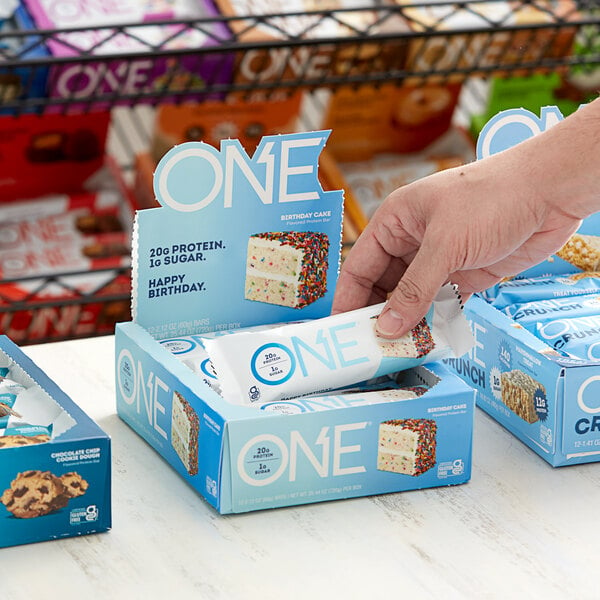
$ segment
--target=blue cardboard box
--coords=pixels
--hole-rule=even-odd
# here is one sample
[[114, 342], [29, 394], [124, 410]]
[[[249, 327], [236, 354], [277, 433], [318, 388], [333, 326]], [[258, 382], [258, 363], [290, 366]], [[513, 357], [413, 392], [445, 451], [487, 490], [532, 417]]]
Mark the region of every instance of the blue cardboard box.
[[[465, 304], [465, 314], [471, 323], [475, 341], [473, 349], [465, 357], [443, 361], [477, 391], [477, 405], [554, 467], [600, 461], [600, 365], [598, 361], [567, 358], [480, 297], [475, 296]], [[486, 124], [478, 140], [478, 158], [498, 152], [546, 129], [562, 119], [562, 115], [557, 107], [542, 107], [539, 116], [524, 108], [501, 111]], [[563, 276], [566, 281], [575, 281], [582, 271], [559, 256], [555, 255], [518, 275], [517, 280], [534, 277]], [[578, 233], [597, 236], [600, 229], [600, 215], [596, 214], [583, 221]]]
[[[236, 140], [225, 140], [219, 151], [201, 143], [181, 144], [167, 153], [155, 171], [154, 188], [161, 207], [138, 212], [133, 241], [133, 321], [116, 325], [116, 381], [118, 414], [220, 513], [233, 513], [344, 498], [464, 483], [470, 479], [474, 391], [441, 364], [431, 364], [403, 374], [405, 384], [427, 383], [432, 388], [419, 398], [368, 405], [345, 402], [343, 395], [323, 398], [317, 411], [300, 401], [286, 414], [226, 403], [208, 382], [178, 359], [159, 341], [256, 325], [315, 319], [329, 315], [340, 261], [343, 192], [324, 192], [318, 181], [318, 157], [330, 132], [311, 132], [264, 137], [251, 158], [244, 153]], [[303, 251], [305, 257], [295, 272], [277, 281], [277, 294], [269, 284], [258, 288], [255, 281], [274, 279], [280, 243], [283, 253]], [[412, 439], [413, 445], [406, 449], [408, 468], [386, 460], [388, 445], [403, 437]], [[270, 259], [254, 260], [256, 237], [274, 251]], [[301, 290], [295, 297], [290, 291], [290, 285]]]
[[[400, 374], [405, 385], [428, 384], [432, 388], [419, 398], [364, 406], [344, 405], [343, 396], [324, 398], [330, 408], [313, 412], [305, 409], [302, 402], [297, 403], [297, 414], [283, 414], [227, 403], [202, 379], [192, 372], [137, 323], [117, 324], [116, 339], [117, 408], [120, 417], [140, 435], [191, 485], [220, 513], [234, 513], [337, 499], [465, 483], [470, 479], [471, 467], [474, 391], [440, 363], [431, 363]], [[425, 461], [425, 471], [411, 475], [381, 468], [381, 424], [410, 420], [435, 428], [434, 448], [424, 448], [417, 459]], [[186, 415], [185, 450], [181, 453], [179, 424], [183, 410]], [[433, 461], [424, 455], [434, 452]]]
[[[109, 437], [50, 379], [6, 336], [0, 336], [0, 370], [26, 390], [18, 401], [39, 417], [37, 426], [51, 431], [48, 442], [13, 447], [10, 443], [0, 448], [0, 547], [16, 545], [101, 532], [111, 528], [111, 446]], [[40, 478], [50, 478], [52, 487], [56, 478], [61, 481], [65, 490], [53, 488], [50, 493], [59, 492], [59, 501], [52, 497], [34, 498], [27, 480], [36, 481]], [[29, 494], [29, 509], [21, 502], [21, 511], [15, 509], [11, 499], [18, 503], [25, 493]], [[2, 432], [8, 434], [8, 428]]]
[[[471, 323], [476, 342], [468, 356], [443, 361], [477, 391], [477, 405], [554, 467], [600, 461], [600, 364], [596, 361], [578, 360], [559, 356], [552, 348], [480, 297], [473, 297], [466, 303], [465, 314]], [[531, 406], [528, 417], [524, 418], [509, 408], [503, 400], [503, 374], [523, 374], [538, 384], [529, 400]]]

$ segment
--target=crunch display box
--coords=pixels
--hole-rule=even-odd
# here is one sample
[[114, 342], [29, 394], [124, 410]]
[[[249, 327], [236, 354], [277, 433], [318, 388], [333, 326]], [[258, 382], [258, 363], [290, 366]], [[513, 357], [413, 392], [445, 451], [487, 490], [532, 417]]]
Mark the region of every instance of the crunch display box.
[[[139, 433], [221, 514], [461, 483], [470, 479], [474, 392], [438, 362], [399, 374], [393, 385], [429, 388], [418, 397], [369, 404], [365, 398], [340, 394], [276, 403], [278, 407], [240, 406], [225, 401], [218, 392], [209, 364], [199, 359], [203, 335], [219, 335], [241, 328], [329, 316], [340, 260], [343, 195], [341, 191], [322, 191], [316, 168], [329, 131], [263, 137], [252, 157], [244, 153], [238, 140], [223, 140], [220, 151], [207, 144], [192, 141], [173, 148], [158, 165], [153, 186], [161, 207], [138, 212], [134, 236], [133, 321], [116, 325], [116, 373], [117, 407], [120, 417]], [[339, 333], [320, 331], [314, 340], [305, 342], [306, 359], [335, 362], [349, 359]]]
[[0, 547], [4, 547], [105, 531], [111, 528], [111, 449], [109, 437], [12, 342], [5, 336], [0, 336]]
[[[600, 365], [599, 360], [579, 358], [564, 355], [483, 298], [492, 294], [489, 289], [479, 297], [473, 297], [466, 303], [465, 314], [472, 324], [475, 346], [465, 357], [445, 361], [454, 371], [477, 390], [477, 404], [554, 467], [600, 461], [599, 383], [600, 379]], [[579, 241], [600, 240], [600, 215], [596, 214], [583, 221], [579, 230], [563, 248], [547, 260], [519, 274], [510, 284], [511, 295], [526, 298], [528, 289], [536, 279], [557, 277], [563, 288], [555, 298], [565, 297], [592, 277], [598, 277], [596, 260], [588, 264], [577, 260]], [[539, 116], [524, 108], [501, 111], [485, 125], [478, 141], [477, 152], [478, 158], [494, 154], [543, 131], [563, 118], [557, 107], [543, 107]]]

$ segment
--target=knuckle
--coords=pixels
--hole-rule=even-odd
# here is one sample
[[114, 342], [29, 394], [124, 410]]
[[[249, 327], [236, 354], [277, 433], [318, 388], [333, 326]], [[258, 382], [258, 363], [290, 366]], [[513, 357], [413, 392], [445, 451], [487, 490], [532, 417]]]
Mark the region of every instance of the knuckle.
[[419, 304], [424, 296], [422, 291], [416, 282], [406, 275], [397, 283], [395, 295], [399, 299], [401, 299], [408, 304], [413, 305]]

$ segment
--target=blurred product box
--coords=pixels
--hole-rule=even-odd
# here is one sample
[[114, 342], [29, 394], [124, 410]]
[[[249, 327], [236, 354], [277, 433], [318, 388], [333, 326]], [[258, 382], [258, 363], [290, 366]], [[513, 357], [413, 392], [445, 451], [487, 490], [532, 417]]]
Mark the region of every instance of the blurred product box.
[[[125, 96], [164, 91], [201, 93], [206, 87], [231, 82], [232, 62], [226, 55], [216, 53], [179, 55], [181, 51], [215, 46], [230, 38], [230, 33], [222, 23], [211, 24], [209, 31], [180, 24], [152, 24], [159, 19], [189, 19], [215, 16], [216, 10], [211, 0], [200, 0], [196, 3], [183, 0], [170, 3], [167, 9], [160, 3], [156, 9], [150, 4], [129, 0], [122, 2], [87, 2], [80, 0], [24, 0], [38, 29], [76, 29], [55, 34], [47, 43], [53, 56], [64, 58], [92, 55], [98, 56], [98, 60], [81, 62], [74, 61], [52, 67], [48, 84], [48, 95], [53, 98], [66, 98], [72, 100], [109, 96], [105, 106], [128, 102]], [[174, 56], [151, 56], [158, 48], [162, 51], [174, 51]], [[120, 31], [110, 27], [146, 23], [149, 25], [133, 26]], [[123, 59], [113, 57], [123, 55]]]
[[[211, 332], [217, 335], [248, 326], [314, 319], [329, 316], [340, 262], [343, 192], [323, 189], [318, 174], [320, 158], [330, 132], [319, 131], [263, 137], [252, 157], [244, 153], [239, 140], [223, 140], [219, 150], [206, 143], [188, 142], [175, 147], [162, 158], [155, 171], [154, 188], [161, 206], [137, 212], [132, 289], [133, 320], [116, 325], [116, 371], [117, 413], [163, 457], [214, 508], [222, 514], [466, 483], [471, 476], [474, 391], [440, 363], [432, 363], [395, 375], [402, 385], [428, 387], [423, 395], [404, 400], [396, 398], [377, 404], [354, 403], [341, 396], [303, 398], [269, 407], [260, 403], [244, 406], [225, 401], [208, 382], [211, 372], [205, 365], [203, 376], [184, 363], [162, 342], [189, 347]], [[285, 378], [303, 370], [304, 361], [326, 364], [328, 369], [359, 362], [362, 349], [348, 342], [340, 328], [335, 331], [320, 330], [298, 342], [298, 350], [287, 349], [292, 360], [270, 365]], [[252, 261], [253, 248], [267, 248], [264, 260]], [[294, 303], [281, 291], [287, 288], [297, 289]], [[259, 278], [276, 285], [256, 288]]]
[[21, 30], [27, 31], [35, 29], [32, 20], [25, 7], [21, 5], [17, 8], [12, 17], [0, 24], [0, 56], [0, 114], [13, 112], [13, 109], [2, 109], [2, 104], [33, 98], [46, 98], [48, 71], [48, 66], [39, 65], [32, 67], [27, 66], [3, 67], [2, 62], [7, 59], [23, 61], [32, 60], [44, 61], [50, 54], [39, 36], [33, 35], [11, 37], [11, 33]]
[[11, 18], [19, 6], [20, 2], [19, 0], [4, 0], [3, 4], [0, 7], [0, 27], [9, 19]]
[[258, 143], [265, 134], [288, 133], [297, 130], [302, 98], [301, 91], [265, 100], [242, 99], [231, 95], [224, 101], [209, 101], [201, 103], [163, 104], [157, 107], [151, 135], [150, 151], [136, 154], [134, 163], [135, 173], [135, 183], [133, 189], [139, 209], [158, 206], [153, 189], [153, 176], [158, 162], [167, 151], [177, 144], [193, 141], [202, 141], [218, 148], [222, 140], [236, 137], [250, 156], [255, 152]]
[[256, 100], [245, 100], [231, 96], [225, 101], [209, 101], [201, 103], [186, 103], [177, 105], [163, 104], [157, 108], [152, 136], [151, 155], [157, 163], [167, 151], [177, 144], [190, 141], [203, 141], [217, 147], [223, 139], [232, 138], [239, 139], [247, 153], [252, 154], [263, 136], [278, 133], [289, 133], [298, 130], [298, 120], [303, 93], [295, 91], [278, 99]]
[[[499, 66], [497, 71], [502, 71], [502, 67], [529, 62], [534, 67], [543, 60], [568, 56], [572, 50], [576, 27], [554, 25], [580, 20], [577, 3], [571, 0], [544, 0], [534, 3], [515, 1], [472, 2], [458, 6], [452, 3], [425, 2], [420, 5], [409, 0], [394, 0], [398, 4], [406, 7], [404, 12], [414, 32], [425, 32], [429, 35], [415, 39], [411, 44], [408, 69], [413, 73], [422, 73], [448, 71], [451, 80], [461, 79], [466, 76], [455, 71]], [[498, 23], [507, 28], [516, 27], [514, 31], [499, 31], [492, 23]], [[457, 31], [455, 35], [447, 36], [435, 34], [446, 31]], [[480, 33], [462, 33], [470, 30], [484, 30]], [[532, 69], [523, 69], [520, 74], [529, 74]], [[520, 71], [510, 71], [516, 75]]]
[[0, 120], [0, 163], [2, 167], [0, 174], [0, 201], [4, 202], [36, 197], [49, 194], [77, 193], [87, 187], [104, 165], [107, 134], [111, 115], [108, 111], [92, 111], [85, 114], [60, 115], [56, 114], [32, 115], [22, 115], [17, 118], [5, 117]]
[[143, 152], [136, 154], [134, 161], [134, 177], [133, 194], [134, 192], [137, 207], [141, 209], [150, 208], [160, 206], [156, 200], [153, 188], [153, 177], [155, 168], [157, 163], [149, 152]]
[[[493, 290], [487, 290], [481, 296], [473, 297], [465, 304], [465, 314], [471, 322], [475, 341], [473, 349], [464, 357], [443, 361], [477, 391], [477, 404], [542, 458], [554, 467], [600, 461], [599, 387], [600, 363], [597, 359], [586, 359], [563, 355], [553, 347], [484, 299]], [[596, 214], [584, 220], [578, 231], [562, 249], [545, 261], [517, 275], [512, 283], [515, 295], [526, 299], [533, 278], [558, 276], [562, 287], [557, 298], [568, 297], [570, 287], [574, 295], [577, 282], [597, 277], [597, 250], [599, 241], [600, 215]], [[479, 138], [477, 157], [481, 158], [510, 147], [550, 127], [563, 117], [557, 107], [543, 107], [539, 115], [522, 108], [509, 109], [494, 116], [483, 129]], [[571, 331], [566, 318], [563, 323], [559, 313], [557, 325], [569, 337], [585, 337], [586, 331]]]
[[[472, 114], [470, 127], [473, 138], [477, 138], [482, 128], [493, 116], [501, 111], [518, 106], [536, 112], [541, 106], [558, 106], [564, 117], [575, 111], [583, 104], [591, 101], [597, 97], [600, 92], [600, 69], [594, 63], [576, 65], [568, 68], [560, 69], [550, 73], [536, 74], [520, 77], [490, 77], [490, 86], [483, 113]], [[600, 45], [600, 36], [597, 31], [585, 26], [577, 36], [590, 36], [581, 41], [575, 43], [574, 54], [582, 59]]]
[[111, 528], [111, 439], [40, 369], [8, 338], [2, 334], [0, 338], [0, 384], [2, 391], [0, 398], [0, 516], [0, 547], [4, 547], [102, 532]]
[[386, 84], [379, 86], [363, 86], [358, 89], [340, 88], [331, 94], [324, 117], [323, 126], [333, 131], [328, 148], [335, 158], [342, 161], [365, 160], [381, 152], [416, 152], [422, 150], [439, 138], [450, 129], [461, 90], [461, 83], [443, 84], [426, 83], [418, 85], [402, 85]]
[[359, 233], [362, 231], [376, 210], [386, 197], [396, 189], [411, 182], [445, 169], [459, 166], [472, 161], [475, 157], [475, 148], [469, 136], [462, 129], [452, 128], [422, 152], [405, 154], [385, 152], [377, 154], [367, 160], [346, 162], [334, 160], [331, 155], [320, 163], [325, 179], [336, 181], [338, 186], [345, 190], [345, 214]]
[[130, 245], [133, 217], [133, 200], [119, 178], [118, 169], [113, 166], [104, 173], [103, 190], [41, 197], [33, 200], [0, 204], [0, 327], [3, 332], [19, 343], [31, 343], [42, 340], [54, 340], [113, 333], [115, 323], [130, 315], [129, 299], [131, 250]]
[[489, 91], [484, 108], [484, 112], [470, 115], [470, 131], [473, 139], [477, 139], [483, 127], [493, 116], [502, 111], [518, 106], [536, 112], [540, 107], [554, 105], [558, 106], [564, 116], [574, 112], [586, 100], [582, 94], [578, 102], [572, 91], [565, 85], [561, 75], [557, 72], [548, 74], [535, 74], [525, 77], [490, 78]]
[[[367, 74], [374, 70], [381, 71], [402, 69], [406, 63], [408, 44], [404, 39], [393, 39], [383, 42], [369, 41], [368, 35], [408, 32], [408, 27], [403, 19], [386, 11], [378, 13], [376, 0], [330, 0], [315, 3], [309, 0], [275, 0], [267, 2], [252, 0], [215, 0], [220, 12], [227, 17], [252, 17], [248, 19], [233, 19], [228, 23], [238, 40], [245, 42], [274, 42], [272, 47], [248, 49], [238, 54], [235, 70], [235, 83], [246, 84], [292, 80], [325, 80], [332, 77], [357, 76]], [[288, 40], [324, 40], [321, 44], [293, 45], [278, 47], [277, 42]], [[309, 14], [318, 10], [341, 11], [332, 15]], [[257, 15], [280, 15], [261, 22]]]

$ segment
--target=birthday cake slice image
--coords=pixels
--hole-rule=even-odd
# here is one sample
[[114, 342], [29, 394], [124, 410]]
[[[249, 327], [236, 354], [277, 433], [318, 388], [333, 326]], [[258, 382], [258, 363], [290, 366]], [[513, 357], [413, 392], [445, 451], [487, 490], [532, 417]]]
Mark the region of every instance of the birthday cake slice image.
[[328, 236], [324, 233], [308, 231], [304, 232], [289, 231], [285, 232], [263, 232], [250, 236], [248, 243], [245, 288], [245, 299], [301, 309], [325, 295], [327, 288], [328, 254], [330, 245]]
[[401, 337], [393, 339], [387, 339], [377, 336], [375, 328], [376, 326], [376, 317], [372, 317], [373, 332], [375, 333], [377, 342], [383, 356], [396, 358], [400, 357], [411, 358], [422, 358], [431, 352], [435, 347], [435, 342], [433, 335], [425, 317], [411, 330]]
[[377, 470], [416, 476], [421, 475], [434, 466], [436, 461], [436, 442], [437, 424], [435, 420], [427, 419], [396, 419], [380, 423], [377, 462]]
[[178, 392], [174, 392], [172, 404], [171, 425], [171, 443], [190, 476], [198, 474], [198, 451], [199, 429], [199, 419], [197, 414], [187, 400]]

